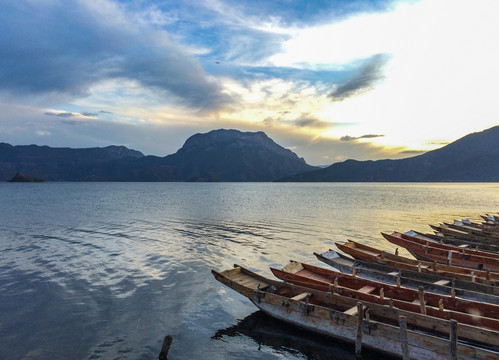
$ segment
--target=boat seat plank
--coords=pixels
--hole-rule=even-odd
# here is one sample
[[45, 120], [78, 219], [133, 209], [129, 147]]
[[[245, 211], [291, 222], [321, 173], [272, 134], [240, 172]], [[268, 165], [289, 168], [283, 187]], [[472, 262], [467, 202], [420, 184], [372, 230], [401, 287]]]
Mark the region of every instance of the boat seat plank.
[[448, 280], [442, 279], [444, 280], [439, 280], [434, 282], [433, 284], [438, 285], [446, 286], [450, 284], [450, 280]]
[[368, 285], [363, 286], [362, 288], [358, 289], [358, 292], [360, 292], [368, 294], [372, 293], [375, 289], [376, 291], [376, 287]]
[[[420, 303], [419, 299], [414, 299], [416, 300], [412, 301], [412, 304], [420, 305]], [[426, 300], [425, 303], [426, 305]]]
[[357, 305], [353, 307], [343, 312], [343, 313], [347, 315], [351, 315], [354, 316], [358, 314], [358, 309]]
[[310, 293], [304, 292], [306, 293], [302, 293], [295, 296], [290, 299], [293, 300], [298, 301], [302, 301], [304, 300], [308, 297], [311, 296], [311, 293]]

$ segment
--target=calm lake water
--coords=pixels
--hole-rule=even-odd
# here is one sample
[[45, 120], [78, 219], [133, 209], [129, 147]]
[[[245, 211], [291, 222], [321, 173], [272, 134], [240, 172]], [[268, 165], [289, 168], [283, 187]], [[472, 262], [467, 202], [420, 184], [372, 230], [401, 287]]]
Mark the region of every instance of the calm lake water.
[[291, 259], [321, 265], [311, 253], [334, 248], [334, 242], [352, 239], [392, 251], [393, 246], [381, 237], [380, 232], [416, 230], [431, 232], [428, 224], [465, 218], [478, 219], [481, 214], [499, 211], [499, 184], [468, 184], [252, 183], [52, 183], [30, 184], [0, 183], [0, 359], [157, 359], [165, 334], [174, 336], [168, 359], [354, 359], [353, 347], [291, 328], [262, 314], [245, 298], [215, 281], [210, 269], [224, 270], [237, 263], [271, 277], [269, 266], [281, 267]]

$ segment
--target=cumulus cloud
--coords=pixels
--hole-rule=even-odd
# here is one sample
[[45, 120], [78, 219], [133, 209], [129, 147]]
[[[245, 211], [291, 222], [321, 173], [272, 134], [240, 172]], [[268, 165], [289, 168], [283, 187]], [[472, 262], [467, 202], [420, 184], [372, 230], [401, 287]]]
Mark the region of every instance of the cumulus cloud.
[[329, 95], [333, 101], [341, 101], [346, 99], [368, 91], [374, 88], [375, 84], [383, 78], [383, 68], [389, 58], [386, 54], [376, 54], [368, 59], [354, 74], [351, 78], [346, 81], [333, 90]]
[[205, 74], [199, 62], [179, 45], [171, 41], [165, 31], [143, 19], [143, 14], [130, 12], [126, 7], [107, 0], [98, 1], [65, 1], [61, 0], [26, 2], [0, 0], [0, 89], [25, 95], [42, 94], [63, 94], [70, 98], [89, 96], [92, 86], [107, 79], [132, 79], [141, 85], [164, 93], [163, 98], [167, 101], [175, 99], [182, 104], [199, 109], [211, 109], [226, 103], [228, 99], [221, 91], [220, 85]]

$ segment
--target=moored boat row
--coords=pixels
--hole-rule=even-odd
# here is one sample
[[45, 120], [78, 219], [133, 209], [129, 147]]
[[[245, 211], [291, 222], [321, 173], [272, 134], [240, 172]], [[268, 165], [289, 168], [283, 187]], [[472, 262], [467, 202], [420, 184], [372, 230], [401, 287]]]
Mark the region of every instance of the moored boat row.
[[[494, 220], [486, 218], [487, 226], [463, 221], [464, 229], [469, 228], [469, 241], [473, 243], [484, 240], [478, 237], [487, 234], [487, 246], [458, 246], [444, 242], [439, 234], [431, 235], [414, 232], [382, 234], [390, 243], [407, 249], [416, 259], [399, 256], [397, 248], [394, 253], [380, 250], [355, 241], [335, 244], [345, 255], [332, 249], [321, 254], [315, 253], [316, 258], [334, 268], [325, 268], [296, 261], [292, 261], [281, 269], [271, 268], [272, 273], [282, 281], [268, 279], [238, 265], [231, 269], [220, 272], [212, 270], [214, 278], [245, 296], [259, 309], [271, 316], [297, 326], [355, 344], [355, 352], [358, 356], [363, 346], [407, 359], [499, 359], [499, 254], [494, 249]], [[464, 230], [449, 226], [453, 231], [465, 234]]]
[[[234, 269], [226, 270], [221, 272], [211, 271], [217, 280], [245, 296], [258, 308], [273, 317], [302, 328], [356, 344], [356, 349], [360, 345], [396, 356], [404, 355], [412, 359], [448, 359], [450, 349], [454, 349], [455, 353], [459, 355], [459, 359], [496, 359], [499, 354], [497, 346], [497, 332], [474, 326], [459, 323], [459, 333], [464, 341], [458, 340], [453, 332], [456, 327], [455, 320], [447, 321], [423, 314], [399, 309], [394, 306], [371, 303], [330, 291], [322, 291], [305, 286], [295, 285], [288, 282], [279, 282], [258, 275], [240, 266], [235, 265]], [[403, 343], [406, 347], [406, 355], [401, 348]]]

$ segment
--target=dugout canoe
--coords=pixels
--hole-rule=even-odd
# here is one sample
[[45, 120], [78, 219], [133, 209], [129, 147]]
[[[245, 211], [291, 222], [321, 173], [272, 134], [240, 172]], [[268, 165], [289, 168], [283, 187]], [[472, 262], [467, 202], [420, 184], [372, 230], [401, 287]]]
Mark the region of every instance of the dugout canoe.
[[[373, 304], [364, 304], [354, 299], [331, 293], [323, 292], [265, 278], [239, 266], [235, 265], [234, 269], [219, 272], [212, 270], [215, 279], [246, 297], [258, 308], [270, 316], [305, 329], [351, 343], [355, 343], [356, 350], [363, 346], [398, 357], [403, 353], [413, 359], [441, 360], [449, 358], [449, 348], [458, 353], [459, 359], [476, 359], [497, 360], [499, 354], [498, 350], [479, 347], [466, 342], [456, 341], [456, 336], [450, 336], [450, 340], [439, 335], [437, 331], [428, 332], [404, 326], [408, 317], [412, 323], [418, 320], [424, 324], [434, 318], [425, 315], [413, 314], [385, 306]], [[451, 321], [436, 319], [435, 326], [442, 327], [455, 328]], [[394, 318], [389, 323], [378, 320], [375, 314], [379, 314], [380, 319]], [[487, 331], [476, 327], [477, 331]], [[356, 313], [351, 308], [358, 308]]]
[[455, 238], [474, 242], [480, 244], [497, 244], [498, 239], [493, 238], [489, 238], [485, 236], [480, 236], [468, 233], [459, 229], [454, 228], [450, 227], [445, 224], [434, 225], [430, 224], [429, 226], [437, 233], [441, 233], [445, 236], [449, 236]]
[[488, 252], [492, 252], [499, 253], [499, 241], [497, 245], [492, 243], [482, 243], [477, 241], [469, 240], [458, 238], [438, 232], [434, 234], [422, 233], [414, 230], [410, 230], [405, 233], [404, 234], [413, 236], [426, 241], [432, 241], [444, 244], [453, 245], [459, 247], [459, 248], [472, 249]]
[[392, 236], [388, 234], [382, 233], [383, 237], [394, 244], [405, 248], [415, 257], [420, 260], [429, 261], [436, 261], [442, 264], [454, 265], [481, 270], [499, 271], [499, 258], [488, 256], [476, 255], [475, 253], [465, 252], [465, 249], [450, 250], [446, 248], [441, 248], [441, 244], [431, 244], [427, 241], [424, 245], [406, 238], [396, 236]]
[[416, 313], [423, 313], [434, 317], [448, 320], [454, 319], [460, 323], [487, 328], [494, 331], [499, 331], [499, 306], [495, 304], [480, 302], [428, 292], [424, 292], [423, 288], [416, 290], [400, 286], [396, 286], [330, 270], [307, 264], [292, 261], [281, 270], [271, 268], [272, 273], [279, 279], [301, 286], [322, 291], [331, 291], [341, 295], [358, 299], [366, 302], [387, 305], [391, 304], [396, 308]]
[[367, 246], [350, 240], [344, 244], [338, 243], [334, 243], [338, 248], [354, 258], [368, 262], [384, 264], [398, 269], [402, 269], [426, 273], [432, 273], [447, 277], [476, 282], [493, 286], [499, 285], [499, 273], [488, 271], [475, 270], [468, 268], [456, 266], [439, 264], [435, 262], [430, 262], [411, 259]]
[[391, 234], [381, 232], [382, 236], [387, 240], [392, 243], [397, 245], [402, 246], [401, 244], [407, 241], [421, 245], [425, 247], [428, 246], [435, 248], [451, 251], [465, 255], [470, 255], [490, 258], [499, 259], [499, 253], [495, 252], [480, 251], [479, 250], [436, 242], [430, 239], [419, 236], [417, 233], [411, 232], [407, 232], [403, 234], [399, 232], [394, 232]]
[[359, 260], [355, 260], [335, 251], [331, 249], [320, 254], [313, 252], [317, 259], [330, 266], [344, 273], [353, 273], [355, 268], [356, 275], [364, 278], [387, 283], [394, 285], [398, 284], [418, 290], [421, 285], [427, 291], [450, 296], [452, 291], [456, 296], [468, 299], [487, 302], [495, 304], [499, 304], [499, 288], [492, 286], [464, 280], [450, 278], [434, 274], [418, 272], [407, 270], [397, 269], [383, 264], [371, 263]]
[[448, 223], [444, 222], [443, 224], [451, 228], [463, 231], [475, 236], [499, 240], [499, 233], [493, 228], [476, 227], [471, 224], [467, 224], [456, 220], [452, 223]]

